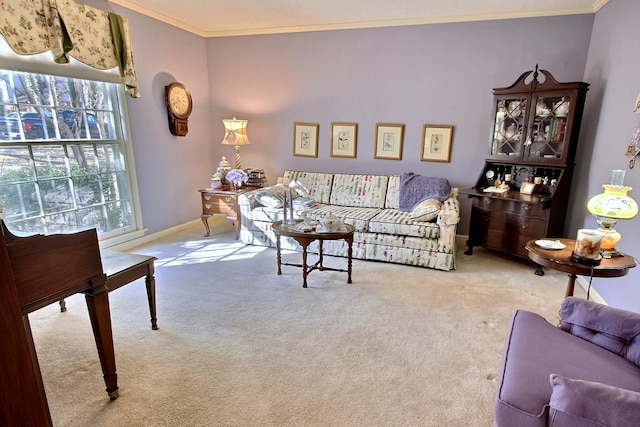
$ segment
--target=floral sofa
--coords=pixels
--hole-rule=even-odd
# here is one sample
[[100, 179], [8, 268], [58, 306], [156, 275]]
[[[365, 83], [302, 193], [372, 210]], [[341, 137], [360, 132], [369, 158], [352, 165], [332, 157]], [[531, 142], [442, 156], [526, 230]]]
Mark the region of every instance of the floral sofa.
[[[457, 225], [459, 221], [458, 189], [448, 187], [448, 182], [442, 178], [423, 178], [446, 181], [447, 189], [442, 201], [437, 202], [427, 198], [410, 211], [399, 210], [400, 198], [401, 176], [345, 174], [338, 174], [298, 171], [285, 171], [280, 185], [243, 192], [238, 199], [241, 216], [239, 239], [242, 243], [275, 247], [276, 239], [271, 223], [283, 219], [283, 209], [277, 198], [272, 196], [291, 187], [304, 189], [304, 199], [311, 199], [313, 204], [308, 214], [312, 218], [332, 215], [342, 218], [344, 222], [354, 226], [353, 259], [373, 260], [427, 267], [442, 270], [455, 269], [455, 242]], [[341, 240], [323, 242], [323, 253], [328, 255], [347, 256], [347, 244]], [[299, 245], [293, 239], [282, 237], [280, 246], [284, 249], [300, 250]], [[308, 248], [317, 252], [317, 241]]]

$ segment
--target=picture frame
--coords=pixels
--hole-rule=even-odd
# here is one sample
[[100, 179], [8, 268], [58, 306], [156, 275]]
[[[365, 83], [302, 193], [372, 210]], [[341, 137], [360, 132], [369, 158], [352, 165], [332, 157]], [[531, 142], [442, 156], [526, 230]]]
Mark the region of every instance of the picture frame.
[[293, 156], [318, 157], [318, 142], [319, 124], [312, 123], [294, 122], [293, 149]]
[[535, 183], [529, 182], [523, 182], [521, 185], [520, 189], [520, 193], [524, 194], [528, 194], [528, 195], [532, 194], [535, 188]]
[[422, 150], [421, 155], [421, 161], [446, 162], [450, 162], [451, 149], [453, 132], [453, 125], [433, 125], [425, 124], [423, 127]]
[[401, 160], [402, 158], [404, 124], [398, 124], [378, 123], [376, 126], [376, 133], [374, 159], [379, 159]]
[[353, 123], [331, 122], [331, 148], [330, 157], [356, 158], [357, 152], [357, 123]]

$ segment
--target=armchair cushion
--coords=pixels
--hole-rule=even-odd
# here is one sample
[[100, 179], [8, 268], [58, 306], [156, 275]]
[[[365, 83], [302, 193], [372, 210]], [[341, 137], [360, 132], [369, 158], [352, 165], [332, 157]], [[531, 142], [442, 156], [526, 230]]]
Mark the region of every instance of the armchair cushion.
[[550, 399], [549, 426], [553, 427], [626, 426], [640, 426], [640, 393], [601, 383], [581, 380], [569, 379], [557, 374], [550, 374], [550, 382], [553, 390]]
[[621, 356], [640, 367], [640, 314], [600, 304], [575, 297], [568, 297], [563, 302], [561, 308], [562, 329], [574, 335], [597, 345]]

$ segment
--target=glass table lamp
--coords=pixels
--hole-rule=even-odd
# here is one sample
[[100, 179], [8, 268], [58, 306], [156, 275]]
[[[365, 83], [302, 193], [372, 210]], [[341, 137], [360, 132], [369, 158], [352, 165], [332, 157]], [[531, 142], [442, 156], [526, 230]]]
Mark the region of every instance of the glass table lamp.
[[621, 170], [613, 170], [610, 184], [603, 184], [604, 192], [595, 196], [589, 200], [587, 208], [590, 213], [595, 216], [599, 227], [598, 231], [604, 235], [602, 240], [601, 247], [603, 258], [609, 258], [620, 255], [615, 248], [616, 244], [620, 241], [621, 235], [614, 228], [618, 220], [634, 218], [638, 211], [638, 204], [630, 197], [626, 195], [633, 188], [623, 185], [625, 171]]

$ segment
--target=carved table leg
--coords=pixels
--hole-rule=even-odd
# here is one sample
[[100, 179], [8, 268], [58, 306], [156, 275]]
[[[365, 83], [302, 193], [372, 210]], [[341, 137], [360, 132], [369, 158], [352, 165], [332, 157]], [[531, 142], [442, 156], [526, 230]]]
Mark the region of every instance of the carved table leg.
[[62, 312], [66, 312], [66, 303], [65, 299], [61, 299], [59, 302], [60, 310]]
[[352, 249], [353, 237], [351, 234], [346, 240], [348, 244], [348, 268], [347, 266], [348, 278], [347, 283], [351, 284], [352, 282], [352, 276], [351, 278], [352, 272]]
[[93, 289], [93, 293], [86, 293], [85, 296], [96, 344], [102, 369], [107, 392], [111, 400], [118, 399], [118, 391], [116, 367], [110, 315], [109, 303], [105, 276], [105, 284], [103, 288]]
[[148, 271], [146, 276], [145, 281], [147, 292], [149, 308], [150, 310], [152, 330], [157, 330], [158, 328], [157, 324], [156, 309], [156, 296], [155, 287], [154, 266], [153, 261], [147, 264]]
[[281, 244], [280, 235], [276, 234], [276, 240], [277, 260], [277, 274], [280, 275], [282, 274], [281, 269], [282, 262], [281, 261]]
[[[307, 278], [309, 271], [308, 273], [307, 256], [307, 248], [308, 244], [304, 245], [302, 245], [302, 261], [303, 283], [303, 288], [307, 288]], [[322, 253], [321, 251], [320, 254]]]
[[210, 235], [210, 229], [208, 223], [208, 218], [212, 215], [201, 215], [201, 219], [204, 225], [206, 230], [206, 235], [205, 233], [204, 237], [209, 237]]

